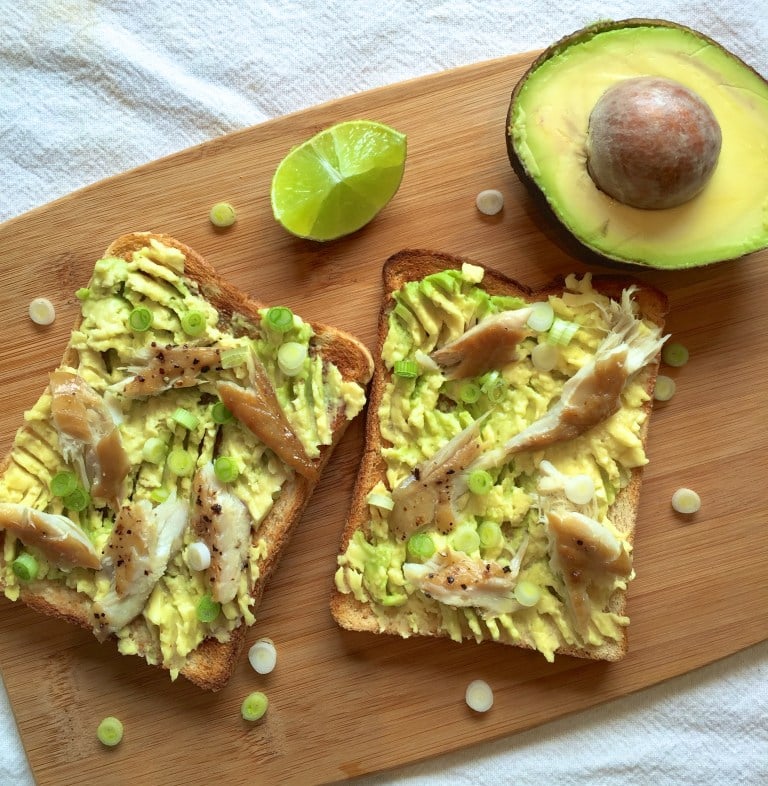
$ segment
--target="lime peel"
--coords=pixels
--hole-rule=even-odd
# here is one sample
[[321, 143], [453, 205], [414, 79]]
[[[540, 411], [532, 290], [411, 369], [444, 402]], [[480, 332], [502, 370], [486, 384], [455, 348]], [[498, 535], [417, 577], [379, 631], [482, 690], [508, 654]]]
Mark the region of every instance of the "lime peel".
[[350, 120], [330, 126], [291, 150], [277, 167], [271, 184], [271, 201], [274, 217], [287, 231], [299, 237], [319, 241], [328, 241], [353, 233], [367, 224], [387, 205], [399, 188], [404, 172], [407, 148], [405, 135], [384, 124], [367, 120]]

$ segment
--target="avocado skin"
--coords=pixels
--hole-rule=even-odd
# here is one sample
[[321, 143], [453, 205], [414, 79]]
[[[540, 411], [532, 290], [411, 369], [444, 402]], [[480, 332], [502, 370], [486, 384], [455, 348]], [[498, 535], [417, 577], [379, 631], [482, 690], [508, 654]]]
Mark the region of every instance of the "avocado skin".
[[[557, 56], [570, 47], [587, 41], [604, 32], [622, 29], [642, 27], [661, 27], [683, 31], [693, 34], [707, 44], [716, 47], [760, 79], [766, 81], [754, 68], [713, 39], [693, 28], [667, 20], [637, 17], [620, 20], [601, 20], [563, 37], [540, 53], [519, 80], [512, 92], [505, 121], [505, 138], [507, 154], [513, 170], [526, 188], [534, 203], [534, 212], [543, 219], [540, 226], [545, 235], [567, 253], [587, 264], [597, 264], [620, 269], [636, 268], [640, 266], [652, 269], [671, 270], [676, 269], [668, 265], [655, 265], [649, 260], [624, 257], [593, 248], [565, 225], [555, 211], [533, 175], [528, 170], [516, 151], [510, 129], [518, 97], [527, 80], [543, 63]], [[737, 253], [706, 264], [712, 264], [735, 260], [756, 252], [754, 249], [746, 254]], [[687, 269], [704, 265], [680, 265]], [[768, 247], [768, 237], [763, 247]]]

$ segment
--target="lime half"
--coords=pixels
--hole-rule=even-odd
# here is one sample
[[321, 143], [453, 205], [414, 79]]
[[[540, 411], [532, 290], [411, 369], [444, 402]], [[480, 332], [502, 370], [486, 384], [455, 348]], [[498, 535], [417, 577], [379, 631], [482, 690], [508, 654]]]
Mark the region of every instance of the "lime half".
[[406, 136], [390, 127], [373, 121], [357, 120], [341, 122], [324, 130], [290, 151], [277, 168], [272, 181], [271, 202], [275, 218], [286, 230], [299, 237], [321, 241], [331, 240], [352, 233], [367, 224], [391, 199], [399, 188], [404, 171], [406, 155]]

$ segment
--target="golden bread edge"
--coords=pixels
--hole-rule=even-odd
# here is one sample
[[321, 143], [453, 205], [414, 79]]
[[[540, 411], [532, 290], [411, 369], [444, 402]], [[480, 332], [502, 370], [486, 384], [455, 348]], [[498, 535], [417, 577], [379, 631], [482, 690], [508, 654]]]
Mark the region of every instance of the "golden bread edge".
[[[350, 421], [340, 412], [333, 425], [332, 444], [322, 446], [316, 464], [319, 470], [314, 482], [295, 474], [285, 485], [278, 499], [258, 528], [259, 536], [269, 544], [268, 552], [258, 561], [259, 578], [253, 590], [254, 611], [258, 608], [266, 585], [277, 565], [281, 554], [288, 542], [335, 447], [343, 436]], [[266, 306], [224, 280], [202, 255], [170, 235], [151, 232], [133, 232], [117, 237], [102, 255], [128, 257], [154, 239], [168, 246], [181, 250], [186, 256], [185, 275], [197, 282], [203, 295], [219, 312], [224, 321], [229, 323], [235, 313], [258, 320], [258, 310]], [[247, 630], [244, 622], [233, 630], [227, 643], [207, 638], [189, 655], [181, 675], [203, 689], [214, 691], [221, 689], [230, 678], [245, 643]], [[369, 350], [352, 335], [324, 323], [311, 323], [315, 333], [315, 343], [325, 358], [336, 365], [345, 380], [367, 386], [373, 372], [373, 362]], [[19, 599], [33, 610], [91, 630], [90, 605], [82, 594], [59, 583], [42, 581], [32, 581], [21, 588]], [[141, 656], [153, 645], [144, 626], [132, 623]], [[77, 351], [68, 346], [59, 364], [78, 365]], [[10, 462], [10, 449], [0, 465], [1, 475]], [[0, 530], [0, 549], [4, 541], [4, 532]], [[80, 325], [79, 317], [72, 329]]]
[[[356, 529], [367, 520], [367, 494], [373, 484], [385, 474], [385, 464], [380, 452], [382, 443], [378, 423], [378, 409], [389, 377], [380, 360], [388, 328], [389, 313], [394, 306], [393, 292], [409, 281], [419, 280], [432, 273], [449, 268], [460, 269], [463, 263], [479, 264], [485, 271], [482, 287], [492, 294], [517, 295], [527, 300], [540, 299], [550, 294], [558, 294], [563, 291], [565, 280], [561, 277], [538, 289], [533, 289], [472, 259], [430, 249], [404, 249], [387, 258], [382, 270], [383, 296], [379, 317], [375, 353], [375, 368], [368, 399], [364, 437], [364, 451], [340, 545], [339, 555], [345, 551]], [[613, 298], [619, 298], [623, 290], [633, 284], [639, 286], [635, 297], [641, 315], [662, 327], [669, 307], [667, 297], [661, 291], [630, 276], [600, 274], [592, 276], [592, 284], [596, 290]], [[341, 593], [334, 586], [331, 591], [330, 606], [332, 616], [342, 628], [352, 631], [399, 634], [394, 623], [380, 630], [380, 623], [368, 604], [357, 601], [352, 594]], [[612, 521], [627, 537], [628, 543], [633, 544], [643, 467], [631, 469], [629, 482], [619, 493], [609, 511]], [[555, 653], [595, 660], [618, 661], [626, 655], [628, 646], [627, 631], [624, 627], [622, 639], [592, 648], [561, 646]], [[652, 394], [658, 370], [658, 360], [641, 371], [639, 376], [649, 397], [643, 408], [647, 416], [651, 413], [653, 402]], [[626, 591], [613, 593], [608, 609], [623, 616], [626, 612], [627, 596]], [[449, 633], [434, 627], [418, 631], [417, 635], [445, 638]], [[643, 445], [647, 443], [650, 417], [646, 417], [641, 430]], [[501, 642], [527, 650], [533, 648], [524, 643]]]

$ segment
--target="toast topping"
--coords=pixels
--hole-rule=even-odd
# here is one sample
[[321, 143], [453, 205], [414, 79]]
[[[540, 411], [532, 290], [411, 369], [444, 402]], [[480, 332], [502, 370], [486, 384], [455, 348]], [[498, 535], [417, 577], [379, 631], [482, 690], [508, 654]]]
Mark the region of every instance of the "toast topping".
[[[631, 545], [632, 511], [614, 525], [614, 500], [637, 482], [635, 470], [647, 462], [643, 447], [653, 377], [663, 340], [659, 326], [666, 303], [652, 320], [639, 312], [639, 287], [594, 286], [591, 275], [567, 277], [562, 288], [536, 300], [519, 287], [516, 294], [489, 294], [477, 273], [457, 266], [400, 283], [387, 302], [374, 430], [382, 471], [370, 460], [358, 492], [368, 503], [350, 523], [336, 576], [336, 589], [363, 604], [382, 630], [502, 641], [538, 649], [550, 660], [556, 651], [602, 653], [597, 657], [616, 657], [624, 637], [623, 592], [632, 576]], [[395, 364], [414, 360], [415, 375], [394, 374]], [[548, 320], [529, 319], [534, 309], [550, 312]], [[388, 280], [399, 280], [400, 269], [392, 262]], [[548, 347], [548, 363], [541, 363], [541, 346]], [[498, 332], [513, 324], [519, 336]], [[492, 291], [505, 289], [496, 276]], [[341, 624], [355, 626], [338, 612]]]
[[[61, 598], [61, 606], [73, 607], [100, 640], [114, 634], [121, 652], [139, 655], [168, 669], [173, 678], [190, 663], [187, 657], [207, 638], [236, 646], [234, 631], [254, 622], [253, 610], [263, 566], [274, 564], [280, 545], [312, 487], [329, 448], [365, 404], [364, 374], [337, 367], [323, 350], [349, 349], [355, 363], [366, 351], [350, 338], [325, 327], [320, 335], [296, 314], [279, 334], [269, 327], [264, 309], [224, 283], [202, 259], [175, 242], [137, 233], [115, 241], [113, 253], [97, 261], [88, 287], [80, 291], [82, 319], [72, 334], [61, 366], [52, 373], [46, 391], [26, 415], [0, 478], [0, 584], [9, 599], [19, 598], [23, 580], [10, 567], [21, 551], [27, 552], [38, 562], [35, 586], [45, 581], [46, 597]], [[277, 359], [285, 342], [302, 347], [302, 362], [284, 374]], [[187, 546], [204, 544], [210, 552], [210, 564], [184, 558]], [[262, 533], [261, 524], [279, 509], [280, 520]], [[212, 614], [196, 614], [203, 599], [209, 600]], [[217, 477], [214, 465], [230, 469]]]

